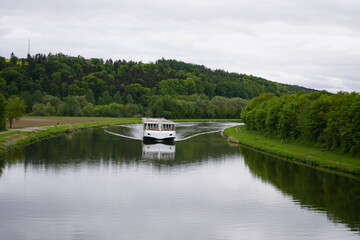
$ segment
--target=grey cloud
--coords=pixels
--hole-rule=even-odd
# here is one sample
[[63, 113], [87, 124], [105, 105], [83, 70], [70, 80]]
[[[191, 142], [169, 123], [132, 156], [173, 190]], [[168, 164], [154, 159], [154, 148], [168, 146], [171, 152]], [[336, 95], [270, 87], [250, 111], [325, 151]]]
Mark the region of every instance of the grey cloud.
[[27, 38], [32, 40], [32, 53], [62, 52], [69, 55], [133, 60], [147, 62], [163, 57], [177, 59], [205, 65], [211, 68], [256, 75], [275, 81], [334, 91], [344, 90], [351, 91], [360, 91], [358, 62], [360, 62], [360, 20], [360, 2], [353, 0], [284, 1], [280, 0], [256, 1], [244, 0], [240, 1], [230, 0], [223, 1], [207, 0], [192, 1], [188, 0], [120, 1], [107, 0], [103, 1], [85, 0], [69, 1], [42, 1], [38, 0], [28, 1], [2, 1], [0, 7], [3, 11], [0, 15], [0, 55], [8, 57], [12, 51], [19, 56], [25, 56], [27, 52]]

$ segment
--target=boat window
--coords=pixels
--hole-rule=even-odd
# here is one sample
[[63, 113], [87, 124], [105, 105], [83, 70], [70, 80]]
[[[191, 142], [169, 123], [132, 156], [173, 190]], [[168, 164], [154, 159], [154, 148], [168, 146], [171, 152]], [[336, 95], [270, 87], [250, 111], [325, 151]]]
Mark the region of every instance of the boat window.
[[173, 129], [172, 125], [173, 126], [172, 124], [162, 124], [162, 130], [165, 131], [172, 131]]

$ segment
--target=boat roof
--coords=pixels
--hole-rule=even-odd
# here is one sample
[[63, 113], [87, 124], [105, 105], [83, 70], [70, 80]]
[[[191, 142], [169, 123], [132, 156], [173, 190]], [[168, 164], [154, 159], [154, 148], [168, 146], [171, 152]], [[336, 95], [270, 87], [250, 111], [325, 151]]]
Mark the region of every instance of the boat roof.
[[164, 118], [142, 118], [142, 122], [145, 123], [161, 123], [174, 124], [174, 122], [166, 119]]

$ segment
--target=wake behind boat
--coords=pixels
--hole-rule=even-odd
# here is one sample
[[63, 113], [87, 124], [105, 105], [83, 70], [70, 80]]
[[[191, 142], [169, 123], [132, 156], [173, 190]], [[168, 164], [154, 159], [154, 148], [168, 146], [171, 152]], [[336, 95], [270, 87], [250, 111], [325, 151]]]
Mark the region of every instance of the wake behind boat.
[[148, 140], [163, 141], [174, 141], [174, 140], [176, 136], [175, 127], [175, 123], [171, 121], [164, 118], [144, 118], [142, 119], [143, 125], [142, 123], [143, 129], [143, 139], [144, 141]]

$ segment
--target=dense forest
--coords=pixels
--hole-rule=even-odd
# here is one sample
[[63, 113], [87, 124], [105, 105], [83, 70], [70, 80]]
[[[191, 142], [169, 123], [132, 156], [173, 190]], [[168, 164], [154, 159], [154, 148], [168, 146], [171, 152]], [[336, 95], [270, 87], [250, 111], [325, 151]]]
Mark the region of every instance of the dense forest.
[[13, 95], [18, 96], [26, 102], [26, 112], [35, 115], [93, 116], [109, 116], [118, 117], [147, 116], [173, 118], [238, 118], [241, 110], [248, 100], [265, 93], [270, 92], [277, 96], [302, 91], [308, 92], [313, 90], [296, 86], [276, 83], [261, 78], [243, 74], [231, 73], [221, 70], [212, 70], [204, 66], [186, 63], [180, 61], [160, 59], [154, 63], [147, 63], [119, 60], [86, 59], [80, 56], [73, 57], [62, 54], [38, 54], [24, 58], [19, 58], [12, 54], [10, 58], [0, 57], [0, 92], [7, 98]]
[[336, 94], [330, 94], [326, 92], [313, 92], [309, 94], [299, 92], [294, 94], [278, 97], [271, 93], [264, 94], [251, 100], [242, 111], [241, 118], [248, 129], [259, 131], [266, 135], [278, 137], [282, 139], [287, 139], [305, 142], [315, 144], [322, 148], [333, 150], [337, 150], [346, 153], [351, 153], [360, 157], [360, 94], [355, 92], [349, 93], [340, 92]]

